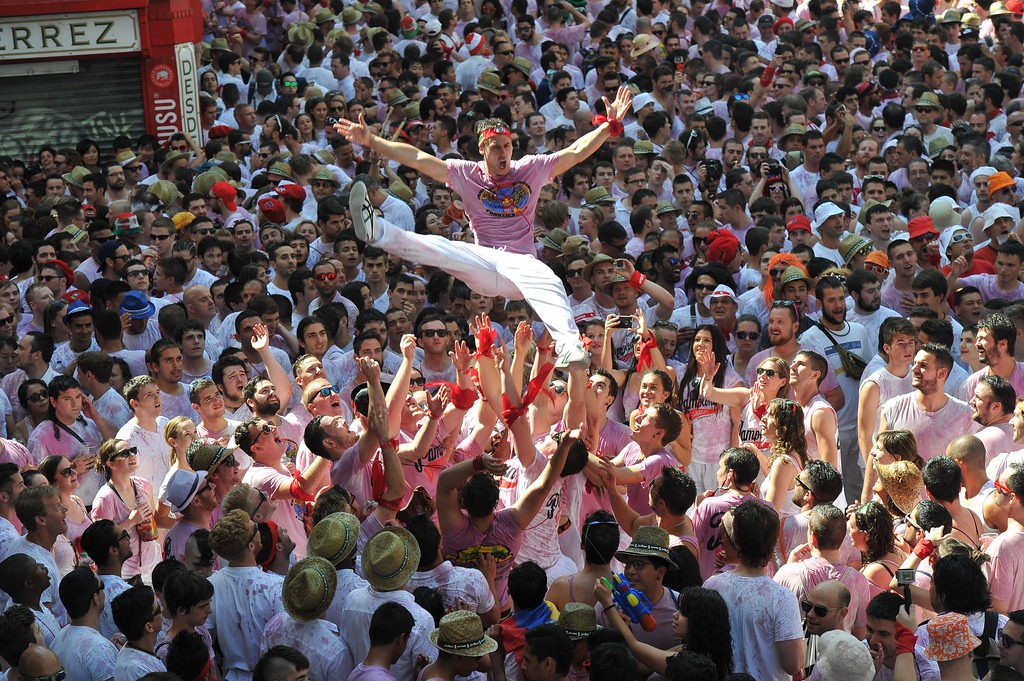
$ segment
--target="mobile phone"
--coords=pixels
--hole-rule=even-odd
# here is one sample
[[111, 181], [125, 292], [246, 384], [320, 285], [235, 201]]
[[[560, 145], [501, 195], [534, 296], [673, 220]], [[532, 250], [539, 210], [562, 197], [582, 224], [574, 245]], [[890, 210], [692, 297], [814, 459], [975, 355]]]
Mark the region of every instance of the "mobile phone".
[[626, 315], [619, 315], [614, 325], [615, 328], [632, 328], [634, 319], [632, 316]]
[[897, 584], [900, 586], [907, 586], [913, 584], [915, 579], [915, 570], [909, 569], [897, 569], [896, 574]]

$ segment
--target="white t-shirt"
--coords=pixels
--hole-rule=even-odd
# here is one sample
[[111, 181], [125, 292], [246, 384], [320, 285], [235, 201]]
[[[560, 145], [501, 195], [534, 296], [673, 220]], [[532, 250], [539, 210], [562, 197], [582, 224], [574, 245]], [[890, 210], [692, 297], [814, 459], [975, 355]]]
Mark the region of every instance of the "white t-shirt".
[[775, 643], [803, 638], [802, 618], [796, 596], [790, 591], [767, 576], [749, 577], [728, 573], [710, 576], [703, 587], [718, 591], [728, 605], [734, 664], [734, 671], [747, 673], [760, 681], [790, 681], [791, 677], [784, 671], [779, 662]]
[[49, 647], [57, 655], [65, 669], [68, 681], [106, 681], [114, 676], [118, 650], [109, 639], [104, 638], [97, 630], [90, 627], [70, 625], [57, 633]]

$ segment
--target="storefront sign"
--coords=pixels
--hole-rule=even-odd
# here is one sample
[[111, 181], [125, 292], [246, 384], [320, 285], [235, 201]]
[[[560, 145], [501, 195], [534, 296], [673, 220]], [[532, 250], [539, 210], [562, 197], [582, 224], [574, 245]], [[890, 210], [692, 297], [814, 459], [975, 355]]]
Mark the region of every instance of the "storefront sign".
[[18, 60], [72, 56], [102, 55], [139, 52], [142, 47], [137, 14], [132, 10], [10, 17], [0, 17], [0, 61]]

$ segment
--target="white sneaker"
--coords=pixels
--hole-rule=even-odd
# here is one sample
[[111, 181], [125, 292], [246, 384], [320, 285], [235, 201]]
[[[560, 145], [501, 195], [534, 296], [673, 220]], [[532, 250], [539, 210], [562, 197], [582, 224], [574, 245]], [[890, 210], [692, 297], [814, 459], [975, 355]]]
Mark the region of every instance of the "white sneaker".
[[350, 189], [349, 207], [352, 217], [354, 230], [359, 239], [370, 244], [375, 243], [378, 236], [375, 223], [376, 218], [375, 209], [369, 201], [366, 187], [363, 182], [355, 182]]
[[587, 364], [590, 360], [590, 356], [583, 347], [582, 344], [574, 344], [563, 349], [562, 353], [558, 357], [555, 364], [555, 368], [560, 369], [567, 368], [571, 365], [577, 363]]

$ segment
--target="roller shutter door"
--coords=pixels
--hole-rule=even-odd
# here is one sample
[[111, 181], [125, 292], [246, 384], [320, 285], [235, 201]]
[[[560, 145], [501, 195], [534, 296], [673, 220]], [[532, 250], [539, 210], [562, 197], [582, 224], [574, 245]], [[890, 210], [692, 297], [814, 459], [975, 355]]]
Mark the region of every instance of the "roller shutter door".
[[63, 66], [77, 69], [76, 73], [40, 73], [36, 75], [24, 75], [24, 70], [33, 68], [31, 63], [5, 65], [22, 74], [5, 76], [4, 69], [0, 69], [0, 154], [26, 160], [35, 154], [42, 145], [72, 148], [82, 138], [91, 138], [99, 144], [104, 157], [110, 154], [113, 139], [123, 133], [134, 139], [145, 131], [139, 56], [113, 58], [57, 62]]

